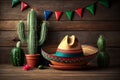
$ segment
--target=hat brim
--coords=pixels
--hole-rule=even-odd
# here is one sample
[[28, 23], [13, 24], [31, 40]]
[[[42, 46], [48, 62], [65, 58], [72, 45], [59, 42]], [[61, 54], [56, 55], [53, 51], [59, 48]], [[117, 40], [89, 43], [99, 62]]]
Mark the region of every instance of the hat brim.
[[67, 58], [55, 56], [55, 54], [49, 54], [42, 49], [41, 49], [43, 57], [48, 60], [50, 60], [63, 63], [69, 63], [82, 62], [88, 62], [93, 59], [96, 55], [98, 51], [98, 49], [92, 46], [88, 45], [81, 45], [82, 47], [83, 52], [84, 56], [83, 57], [79, 57]]

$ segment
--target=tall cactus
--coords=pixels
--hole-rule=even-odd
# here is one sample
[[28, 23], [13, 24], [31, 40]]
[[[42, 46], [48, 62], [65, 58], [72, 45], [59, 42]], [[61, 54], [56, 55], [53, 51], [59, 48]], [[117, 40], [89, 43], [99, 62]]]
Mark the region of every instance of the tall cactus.
[[27, 42], [28, 44], [28, 50], [29, 54], [36, 54], [37, 53], [37, 49], [39, 45], [40, 47], [44, 42], [46, 38], [47, 30], [47, 22], [45, 21], [44, 20], [41, 26], [40, 40], [39, 38], [38, 40], [37, 30], [38, 32], [37, 27], [37, 16], [36, 12], [32, 9], [28, 12], [27, 20], [28, 34], [27, 38], [25, 35], [25, 31], [24, 28], [25, 30], [24, 22], [23, 21], [19, 21], [18, 26], [18, 33], [19, 39], [23, 42]]

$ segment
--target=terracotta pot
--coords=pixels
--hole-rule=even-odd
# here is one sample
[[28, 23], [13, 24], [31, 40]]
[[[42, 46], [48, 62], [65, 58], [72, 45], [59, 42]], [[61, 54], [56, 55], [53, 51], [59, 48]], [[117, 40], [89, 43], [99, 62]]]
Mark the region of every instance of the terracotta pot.
[[28, 65], [33, 68], [38, 66], [39, 65], [40, 55], [41, 54], [28, 54], [24, 55], [26, 56], [26, 61], [27, 65]]

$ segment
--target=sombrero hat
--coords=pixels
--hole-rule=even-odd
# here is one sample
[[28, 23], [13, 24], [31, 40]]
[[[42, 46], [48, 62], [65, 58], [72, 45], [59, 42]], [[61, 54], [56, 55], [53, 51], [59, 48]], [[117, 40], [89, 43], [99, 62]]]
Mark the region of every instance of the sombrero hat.
[[71, 64], [74, 65], [81, 65], [86, 64], [92, 59], [95, 57], [98, 50], [98, 49], [92, 46], [88, 45], [80, 45], [79, 41], [78, 40], [74, 35], [70, 36], [67, 35], [67, 37], [66, 35], [58, 46], [56, 51], [55, 54], [49, 54], [45, 51], [42, 49], [42, 54], [44, 58], [48, 60], [54, 65], [58, 65], [62, 66], [61, 65], [63, 66], [65, 64], [70, 66]]

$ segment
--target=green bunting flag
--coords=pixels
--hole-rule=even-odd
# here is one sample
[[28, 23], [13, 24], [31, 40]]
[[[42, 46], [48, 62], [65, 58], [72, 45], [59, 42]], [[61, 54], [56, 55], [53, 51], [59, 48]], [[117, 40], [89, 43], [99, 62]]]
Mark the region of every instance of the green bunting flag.
[[95, 15], [95, 6], [96, 5], [92, 4], [86, 7], [86, 8], [91, 14]]
[[14, 7], [20, 3], [22, 1], [18, 0], [12, 0], [12, 7]]
[[102, 5], [108, 8], [110, 7], [109, 0], [99, 0], [98, 2]]
[[66, 14], [69, 20], [71, 21], [73, 17], [73, 11], [66, 11]]

